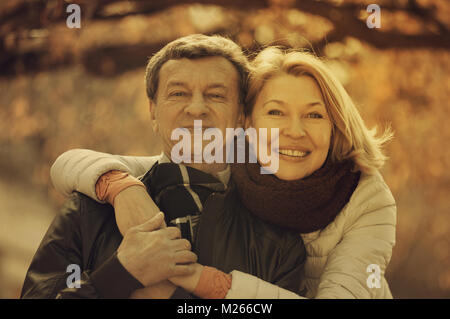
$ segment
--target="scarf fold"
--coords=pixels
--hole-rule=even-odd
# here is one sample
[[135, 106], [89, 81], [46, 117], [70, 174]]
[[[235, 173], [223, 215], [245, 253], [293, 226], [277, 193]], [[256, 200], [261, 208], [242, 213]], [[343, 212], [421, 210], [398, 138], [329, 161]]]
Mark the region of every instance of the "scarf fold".
[[338, 163], [332, 163], [329, 156], [322, 167], [309, 176], [299, 180], [291, 181], [280, 180], [274, 175], [260, 174], [260, 165], [256, 163], [233, 164], [231, 167], [232, 171], [232, 177], [236, 185], [241, 200], [248, 210], [263, 220], [284, 227], [295, 230], [301, 233], [309, 233], [324, 228], [332, 222], [349, 200], [359, 182], [360, 172], [352, 172], [353, 162], [349, 160]]
[[173, 163], [157, 163], [143, 176], [142, 181], [146, 187], [147, 191], [160, 209], [164, 212], [167, 225], [173, 225], [179, 227], [182, 233], [182, 237], [187, 239], [194, 243], [195, 239], [196, 229], [203, 206], [208, 197], [215, 192], [224, 192], [226, 188], [224, 184], [210, 174], [186, 166]]

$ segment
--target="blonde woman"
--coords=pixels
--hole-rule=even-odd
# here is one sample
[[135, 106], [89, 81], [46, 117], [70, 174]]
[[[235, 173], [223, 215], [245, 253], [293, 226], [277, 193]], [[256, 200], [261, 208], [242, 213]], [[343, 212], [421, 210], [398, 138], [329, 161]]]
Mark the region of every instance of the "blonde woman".
[[[391, 193], [379, 172], [386, 159], [380, 147], [392, 137], [388, 129], [377, 138], [375, 130], [368, 130], [351, 99], [341, 84], [323, 62], [311, 54], [296, 51], [286, 52], [270, 46], [259, 53], [252, 63], [245, 112], [245, 127], [262, 128], [279, 128], [279, 170], [272, 175], [260, 175], [260, 167], [264, 161], [258, 158], [258, 163], [231, 164], [232, 180], [236, 185], [240, 199], [246, 208], [261, 219], [273, 224], [297, 231], [305, 243], [307, 254], [305, 269], [306, 278], [302, 283], [308, 298], [393, 298], [384, 274], [389, 263], [395, 241], [396, 205]], [[126, 171], [135, 176], [141, 176], [153, 166], [162, 157], [133, 157], [112, 155], [86, 150], [71, 150], [61, 155], [53, 165], [51, 173], [53, 182], [56, 188], [66, 193], [76, 190], [89, 196], [98, 201], [98, 180], [100, 176], [112, 170]], [[138, 185], [127, 188], [118, 194], [114, 203], [117, 223], [122, 232], [131, 226], [141, 223], [159, 211], [152, 200], [137, 193], [143, 190]], [[234, 277], [227, 298], [260, 298], [271, 294], [258, 292], [258, 286], [269, 290], [278, 288], [263, 284], [260, 279], [249, 276], [234, 283]], [[200, 271], [191, 278], [195, 284], [200, 280]]]

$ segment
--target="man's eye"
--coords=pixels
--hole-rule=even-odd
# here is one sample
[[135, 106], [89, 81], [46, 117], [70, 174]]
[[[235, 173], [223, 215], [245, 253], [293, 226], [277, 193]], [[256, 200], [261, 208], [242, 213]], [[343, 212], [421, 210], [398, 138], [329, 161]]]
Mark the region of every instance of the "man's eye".
[[210, 93], [212, 94], [208, 94], [209, 97], [215, 99], [224, 99], [224, 96], [220, 94], [216, 94]]
[[267, 113], [270, 115], [277, 115], [275, 116], [279, 115], [282, 115], [282, 112], [278, 110], [271, 110]]
[[323, 116], [321, 114], [317, 113], [313, 112], [315, 113], [310, 113], [306, 116], [309, 118], [323, 118]]
[[178, 97], [182, 97], [188, 95], [184, 92], [180, 91], [178, 91], [170, 93], [170, 96]]

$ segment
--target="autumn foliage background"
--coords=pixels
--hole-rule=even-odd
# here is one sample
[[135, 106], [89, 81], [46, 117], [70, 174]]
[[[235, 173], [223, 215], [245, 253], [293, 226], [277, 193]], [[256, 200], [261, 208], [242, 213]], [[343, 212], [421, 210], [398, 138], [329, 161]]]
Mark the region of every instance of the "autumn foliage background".
[[[375, 1], [381, 8], [381, 29], [368, 29], [365, 22], [369, 14], [365, 9], [371, 1], [280, 1], [133, 1], [101, 0], [93, 1], [34, 1], [12, 0], [0, 2], [0, 298], [15, 298], [19, 296], [26, 270], [48, 226], [65, 198], [52, 187], [49, 175], [50, 167], [59, 154], [72, 148], [88, 148], [110, 153], [134, 155], [151, 155], [159, 153], [159, 146], [151, 132], [144, 82], [145, 60], [169, 41], [192, 33], [221, 34], [231, 37], [251, 55], [265, 45], [275, 44], [312, 49], [325, 58], [341, 80], [359, 108], [369, 127], [391, 125], [396, 137], [385, 149], [390, 158], [382, 172], [397, 202], [398, 210], [397, 243], [386, 275], [395, 298], [450, 298], [450, 172], [450, 126], [447, 122], [449, 118], [450, 78], [450, 3], [446, 1]], [[66, 25], [68, 3], [79, 3], [82, 10], [82, 24], [80, 29], [69, 29]]]

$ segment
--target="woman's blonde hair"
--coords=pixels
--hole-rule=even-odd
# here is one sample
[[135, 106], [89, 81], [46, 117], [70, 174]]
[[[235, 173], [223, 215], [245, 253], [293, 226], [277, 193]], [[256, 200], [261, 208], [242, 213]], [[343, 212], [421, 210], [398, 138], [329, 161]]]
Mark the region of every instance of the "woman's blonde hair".
[[321, 91], [332, 125], [332, 133], [330, 145], [331, 151], [331, 160], [338, 162], [350, 158], [355, 164], [355, 169], [368, 174], [372, 174], [383, 166], [387, 158], [382, 151], [382, 146], [393, 137], [390, 127], [386, 128], [383, 133], [377, 136], [377, 126], [370, 130], [366, 127], [355, 105], [343, 86], [330, 69], [317, 57], [310, 53], [290, 50], [284, 51], [276, 47], [268, 47], [260, 52], [251, 63], [248, 94], [247, 93], [245, 115], [250, 116], [258, 94], [269, 79], [277, 75], [286, 74], [297, 76], [310, 76], [315, 80]]

